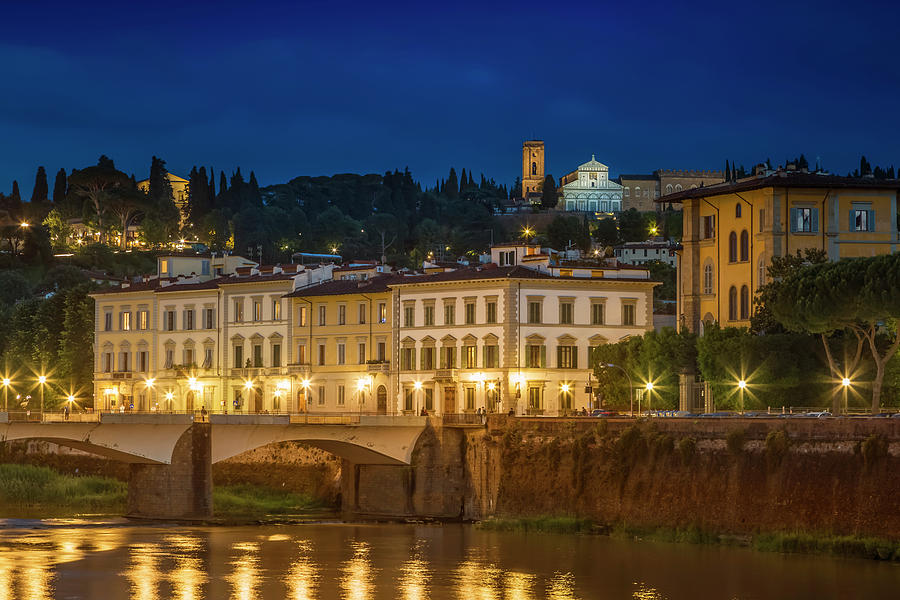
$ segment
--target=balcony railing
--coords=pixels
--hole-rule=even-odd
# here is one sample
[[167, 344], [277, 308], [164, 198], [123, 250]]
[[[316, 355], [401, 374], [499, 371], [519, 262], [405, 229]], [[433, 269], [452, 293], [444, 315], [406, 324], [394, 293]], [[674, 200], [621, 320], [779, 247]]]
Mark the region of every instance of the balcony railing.
[[310, 365], [307, 363], [293, 363], [287, 365], [288, 374], [292, 374], [304, 376], [309, 375], [310, 371]]
[[458, 369], [454, 368], [444, 368], [435, 370], [434, 380], [455, 380], [458, 375]]
[[367, 372], [384, 373], [390, 373], [390, 361], [384, 360], [386, 361], [367, 363]]

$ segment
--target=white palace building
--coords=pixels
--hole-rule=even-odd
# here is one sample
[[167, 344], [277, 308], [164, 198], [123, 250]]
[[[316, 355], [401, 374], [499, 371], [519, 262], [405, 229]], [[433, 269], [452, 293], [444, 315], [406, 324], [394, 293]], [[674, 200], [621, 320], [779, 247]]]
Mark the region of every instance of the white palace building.
[[593, 154], [591, 160], [581, 165], [577, 169], [561, 178], [560, 183], [560, 198], [558, 206], [559, 210], [582, 212], [619, 213], [622, 207], [623, 186], [609, 179], [609, 168], [595, 159]]

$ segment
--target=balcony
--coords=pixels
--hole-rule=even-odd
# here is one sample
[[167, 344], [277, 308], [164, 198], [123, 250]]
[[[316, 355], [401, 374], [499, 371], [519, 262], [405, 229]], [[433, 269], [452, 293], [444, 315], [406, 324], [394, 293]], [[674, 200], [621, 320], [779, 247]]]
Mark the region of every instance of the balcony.
[[444, 368], [435, 370], [434, 380], [439, 381], [455, 381], [458, 376], [458, 369], [454, 368]]
[[294, 375], [298, 375], [308, 377], [310, 373], [310, 365], [307, 363], [292, 363], [287, 365], [287, 370], [288, 374]]
[[367, 363], [367, 371], [371, 373], [390, 373], [390, 361], [384, 360], [386, 361], [375, 361]]
[[112, 379], [131, 379], [133, 375], [132, 372], [119, 371], [115, 371], [110, 374]]
[[251, 379], [264, 375], [265, 369], [260, 367], [252, 367], [248, 368], [233, 368], [228, 371], [231, 377], [240, 377], [246, 379]]

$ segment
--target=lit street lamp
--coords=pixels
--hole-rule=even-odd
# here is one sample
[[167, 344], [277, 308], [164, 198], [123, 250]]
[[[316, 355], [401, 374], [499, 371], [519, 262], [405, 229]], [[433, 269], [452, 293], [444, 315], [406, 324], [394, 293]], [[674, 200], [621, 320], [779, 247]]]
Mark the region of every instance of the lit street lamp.
[[743, 414], [744, 412], [744, 391], [747, 385], [745, 380], [741, 379], [737, 383], [739, 390], [739, 399], [740, 413]]
[[645, 386], [647, 393], [647, 397], [648, 411], [652, 410], [652, 391], [654, 387], [652, 382], [648, 381]]
[[46, 375], [40, 375], [38, 378], [38, 382], [40, 385], [40, 410], [41, 420], [43, 423], [44, 411], [44, 386], [47, 381]]
[[8, 413], [8, 389], [12, 381], [7, 377], [2, 378], [2, 384], [4, 388], [4, 411]]
[[850, 378], [844, 377], [842, 380], [843, 403], [842, 410], [843, 414], [846, 414], [848, 409], [848, 390], [851, 384]]

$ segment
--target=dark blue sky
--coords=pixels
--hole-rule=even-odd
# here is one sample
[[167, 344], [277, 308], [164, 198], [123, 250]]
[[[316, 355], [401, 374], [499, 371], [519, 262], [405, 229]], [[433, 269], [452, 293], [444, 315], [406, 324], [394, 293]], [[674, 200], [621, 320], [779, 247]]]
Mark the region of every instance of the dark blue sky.
[[748, 165], [769, 155], [776, 164], [801, 152], [837, 172], [852, 170], [863, 152], [873, 164], [900, 165], [900, 41], [896, 3], [830, 2], [791, 6], [786, 3], [579, 2], [501, 3], [260, 2], [172, 3], [83, 2], [4, 2], [0, 46], [0, 191], [8, 192], [15, 178], [28, 199], [37, 165], [45, 165], [51, 180], [57, 169], [91, 165], [104, 152], [123, 170], [145, 178], [152, 154], [165, 158], [172, 172], [186, 175], [193, 164], [256, 172], [262, 185], [286, 181], [296, 175], [382, 171], [409, 166], [415, 177], [429, 185], [452, 165], [483, 172], [510, 184], [520, 171], [520, 142], [533, 136], [546, 140], [549, 171], [559, 176], [596, 154], [615, 174], [665, 168], [722, 168], [726, 157]]

